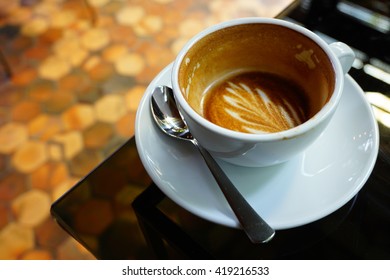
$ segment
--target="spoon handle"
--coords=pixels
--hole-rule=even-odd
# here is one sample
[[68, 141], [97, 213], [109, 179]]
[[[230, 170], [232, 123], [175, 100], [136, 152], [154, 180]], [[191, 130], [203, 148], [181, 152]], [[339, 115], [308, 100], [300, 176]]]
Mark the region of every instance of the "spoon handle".
[[230, 206], [250, 240], [254, 243], [265, 243], [271, 240], [275, 234], [274, 229], [269, 226], [256, 212], [236, 188], [212, 156], [193, 138], [193, 144], [197, 147], [222, 191]]

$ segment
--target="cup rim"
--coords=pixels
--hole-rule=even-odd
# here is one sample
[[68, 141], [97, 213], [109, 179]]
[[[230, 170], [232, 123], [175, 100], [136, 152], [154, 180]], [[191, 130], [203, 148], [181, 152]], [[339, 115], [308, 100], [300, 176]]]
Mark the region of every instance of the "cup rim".
[[[200, 125], [220, 135], [238, 140], [250, 142], [266, 141], [285, 140], [304, 134], [324, 121], [335, 111], [341, 98], [343, 87], [343, 78], [344, 74], [339, 60], [326, 42], [313, 32], [295, 23], [279, 19], [272, 18], [252, 17], [235, 19], [222, 22], [209, 27], [198, 33], [187, 42], [180, 51], [173, 64], [171, 80], [174, 94], [179, 110], [183, 110], [194, 121]], [[233, 26], [246, 24], [269, 24], [283, 26], [299, 32], [314, 42], [326, 53], [329, 58], [335, 74], [335, 85], [332, 96], [319, 112], [303, 123], [290, 129], [271, 133], [261, 133], [257, 134], [241, 132], [232, 130], [216, 125], [199, 114], [189, 105], [183, 95], [179, 86], [178, 75], [180, 66], [187, 52], [195, 44], [205, 36], [222, 29]]]

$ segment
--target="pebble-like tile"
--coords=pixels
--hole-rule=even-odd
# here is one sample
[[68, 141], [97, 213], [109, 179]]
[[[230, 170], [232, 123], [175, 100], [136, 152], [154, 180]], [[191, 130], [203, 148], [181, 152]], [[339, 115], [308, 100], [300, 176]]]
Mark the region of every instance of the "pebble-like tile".
[[44, 79], [53, 80], [57, 80], [69, 73], [71, 69], [71, 65], [69, 61], [67, 59], [57, 56], [50, 56], [50, 57], [43, 61], [41, 65], [40, 65], [38, 69], [40, 77]]
[[[11, 9], [10, 16], [8, 19], [8, 23], [14, 25], [21, 25], [26, 22], [30, 20], [32, 14], [32, 10], [27, 7], [20, 7], [16, 8], [14, 7], [12, 11]], [[10, 7], [11, 7], [10, 3], [8, 1], [7, 6]], [[0, 9], [4, 10], [3, 6], [2, 8], [1, 6]]]
[[26, 182], [26, 176], [22, 175], [15, 171], [12, 171], [2, 176], [2, 178], [0, 182], [0, 202], [7, 203], [7, 204], [18, 197], [18, 196], [22, 194], [27, 190]]
[[143, 58], [140, 54], [134, 53], [128, 53], [120, 57], [115, 63], [115, 68], [118, 73], [125, 76], [134, 76], [140, 73], [145, 67], [145, 62]]
[[136, 35], [143, 37], [144, 36], [151, 36], [156, 33], [157, 33], [161, 30], [163, 26], [163, 22], [161, 18], [161, 17], [153, 15], [148, 15], [135, 25], [134, 28]]
[[118, 95], [107, 95], [102, 98], [95, 103], [95, 111], [97, 119], [98, 120], [103, 122], [114, 123], [120, 119], [120, 118], [126, 114], [126, 106], [124, 103], [124, 99], [122, 96]]
[[59, 116], [54, 116], [47, 114], [41, 114], [28, 123], [28, 127], [29, 135], [35, 139], [43, 141], [47, 141], [51, 139], [56, 135], [63, 131], [65, 126]]
[[33, 230], [26, 227], [18, 223], [11, 222], [4, 228], [0, 232], [0, 260], [19, 259], [23, 254], [23, 253], [34, 248], [34, 235]]
[[14, 122], [10, 122], [0, 127], [0, 153], [9, 154], [10, 154], [23, 144], [28, 140], [28, 131], [26, 126], [25, 125]]
[[76, 104], [63, 113], [61, 117], [63, 122], [66, 129], [75, 130], [81, 130], [86, 128], [90, 126], [94, 123], [96, 118], [93, 106], [86, 104]]
[[90, 78], [95, 82], [102, 82], [107, 80], [112, 77], [114, 72], [114, 68], [113, 65], [102, 60], [100, 60], [99, 63], [98, 63], [89, 69], [88, 73]]
[[50, 95], [50, 97], [43, 103], [44, 105], [44, 110], [46, 113], [53, 114], [59, 114], [63, 112], [67, 109], [72, 105], [74, 104], [75, 100], [75, 96], [70, 92], [66, 90], [60, 90]]
[[116, 19], [118, 23], [122, 25], [133, 26], [137, 24], [138, 22], [142, 20], [145, 15], [145, 11], [143, 7], [139, 6], [129, 6], [120, 10], [116, 15]]
[[46, 192], [38, 190], [31, 190], [21, 195], [12, 202], [12, 209], [15, 216], [19, 224], [28, 227], [32, 228], [39, 225], [41, 223], [49, 216], [51, 201], [49, 196]]
[[109, 28], [110, 36], [113, 43], [123, 43], [129, 46], [133, 46], [138, 43], [134, 30], [131, 26], [119, 25], [114, 25]]
[[83, 148], [83, 139], [81, 133], [77, 131], [72, 131], [60, 134], [59, 134], [53, 137], [52, 141], [60, 145], [65, 159], [70, 159], [77, 155]]
[[105, 49], [102, 54], [103, 58], [107, 61], [113, 63], [115, 63], [115, 61], [120, 60], [123, 55], [125, 55], [128, 51], [128, 47], [124, 44], [113, 44]]
[[31, 84], [30, 88], [27, 89], [27, 94], [30, 99], [35, 101], [38, 102], [42, 102], [47, 101], [55, 90], [52, 82], [43, 80], [38, 81]]
[[[83, 47], [84, 46], [80, 43], [80, 39], [76, 34], [72, 33], [68, 33], [54, 43], [53, 50], [56, 55], [64, 60], [68, 61], [71, 66], [75, 67], [80, 66], [82, 62], [86, 60], [89, 54], [87, 49]], [[61, 78], [60, 76], [56, 79]]]
[[69, 176], [67, 167], [64, 163], [60, 162], [50, 161], [52, 162], [48, 162], [40, 167], [31, 174], [31, 186], [33, 189], [37, 189], [46, 191], [50, 192], [63, 182], [67, 180]]
[[18, 75], [12, 77], [12, 82], [17, 85], [21, 86], [25, 86], [32, 82], [36, 79], [37, 75], [36, 69], [32, 68], [26, 68], [22, 70], [21, 70]]
[[41, 34], [46, 31], [49, 25], [47, 19], [43, 17], [36, 17], [38, 18], [33, 18], [33, 19], [27, 22], [22, 26], [21, 33], [26, 36], [33, 37], [37, 36]]
[[53, 44], [62, 38], [62, 37], [66, 32], [67, 29], [55, 28], [57, 27], [50, 26], [47, 30], [38, 37], [38, 40], [36, 46], [40, 47], [44, 50], [47, 49], [46, 46], [48, 44]]
[[33, 141], [28, 141], [15, 152], [12, 157], [12, 164], [15, 169], [23, 173], [28, 173], [33, 171], [46, 162], [48, 157], [46, 147], [43, 142]]
[[179, 28], [180, 35], [184, 37], [189, 39], [197, 33], [204, 29], [205, 27], [204, 23], [200, 21], [195, 19], [190, 18], [183, 21]]
[[97, 28], [88, 30], [82, 35], [81, 40], [81, 45], [87, 49], [93, 51], [101, 50], [101, 49], [107, 45], [108, 45], [110, 39], [109, 37], [109, 33], [104, 29], [100, 28]]
[[23, 101], [25, 102], [21, 102], [14, 107], [11, 113], [12, 120], [18, 122], [26, 122], [34, 118], [40, 114], [41, 113], [40, 104], [36, 102], [30, 101]]
[[116, 130], [119, 135], [123, 137], [128, 138], [132, 137], [134, 134], [134, 126], [136, 113], [134, 112], [130, 112], [116, 122]]
[[[48, 57], [50, 53], [48, 48], [44, 47], [46, 43], [37, 43], [36, 45], [26, 50], [25, 55], [26, 59], [29, 60], [41, 61]], [[12, 80], [15, 81], [16, 77]]]
[[45, 248], [54, 249], [67, 239], [68, 235], [67, 233], [63, 231], [60, 227], [54, 220], [49, 217], [42, 223], [37, 227], [35, 229], [35, 236], [38, 244], [41, 248]]
[[51, 27], [56, 28], [66, 28], [70, 26], [75, 22], [76, 18], [76, 14], [71, 10], [61, 10], [59, 11], [58, 11], [51, 16]]
[[75, 93], [77, 93], [81, 91], [90, 85], [92, 82], [84, 71], [75, 71], [70, 73], [62, 78], [58, 80], [58, 86], [63, 89], [74, 94]]
[[135, 112], [137, 109], [140, 101], [144, 94], [145, 94], [146, 88], [142, 86], [136, 86], [128, 91], [125, 96], [126, 105], [128, 109]]
[[84, 144], [86, 148], [102, 148], [108, 144], [114, 133], [114, 130], [111, 124], [100, 122], [98, 122], [89, 128], [83, 131], [83, 134]]

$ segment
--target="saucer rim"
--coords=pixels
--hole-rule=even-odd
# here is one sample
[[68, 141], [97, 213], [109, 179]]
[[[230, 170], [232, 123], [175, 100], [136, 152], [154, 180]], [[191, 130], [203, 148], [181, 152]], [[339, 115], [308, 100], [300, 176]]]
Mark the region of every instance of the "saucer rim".
[[[345, 85], [349, 83], [353, 90], [357, 90], [359, 95], [367, 109], [367, 115], [369, 118], [370, 128], [374, 134], [372, 137], [373, 141], [371, 151], [367, 157], [367, 161], [362, 168], [365, 172], [364, 176], [357, 182], [354, 185], [353, 191], [345, 194], [341, 202], [333, 206], [332, 210], [323, 211], [314, 215], [308, 215], [299, 222], [296, 221], [289, 224], [278, 225], [274, 227], [277, 230], [293, 228], [314, 222], [331, 214], [346, 204], [360, 191], [367, 181], [373, 170], [378, 155], [379, 147], [379, 128], [374, 116], [373, 110], [368, 102], [364, 97], [364, 92], [352, 77], [351, 78], [347, 73]], [[214, 218], [209, 215], [203, 214], [202, 209], [197, 210], [196, 207], [191, 207], [191, 202], [185, 201], [179, 197], [172, 191], [163, 186], [159, 177], [155, 175], [155, 170], [149, 170], [150, 167], [147, 161], [144, 157], [143, 146], [140, 132], [141, 126], [141, 115], [143, 107], [147, 106], [147, 102], [154, 87], [161, 85], [157, 83], [165, 76], [170, 74], [172, 70], [172, 62], [162, 70], [152, 81], [147, 88], [138, 108], [136, 118], [135, 136], [136, 140], [136, 146], [142, 162], [148, 174], [163, 193], [179, 205], [190, 212], [206, 220], [229, 227], [239, 228], [239, 224], [235, 217], [228, 217], [228, 220], [221, 221], [218, 217]], [[170, 81], [162, 84], [170, 86]]]

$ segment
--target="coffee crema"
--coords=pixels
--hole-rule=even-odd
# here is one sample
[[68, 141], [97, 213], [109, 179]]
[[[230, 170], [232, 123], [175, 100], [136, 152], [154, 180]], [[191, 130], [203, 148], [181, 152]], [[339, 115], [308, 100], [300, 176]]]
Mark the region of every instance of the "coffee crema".
[[207, 119], [215, 124], [228, 129], [248, 133], [252, 133], [256, 134], [277, 132], [290, 129], [306, 121], [309, 117], [309, 111], [307, 98], [302, 88], [294, 82], [275, 74], [255, 71], [243, 72], [225, 77], [208, 88], [204, 96], [203, 103], [203, 116]]

